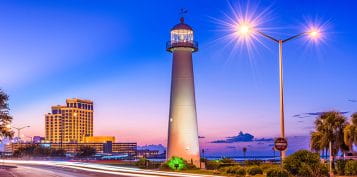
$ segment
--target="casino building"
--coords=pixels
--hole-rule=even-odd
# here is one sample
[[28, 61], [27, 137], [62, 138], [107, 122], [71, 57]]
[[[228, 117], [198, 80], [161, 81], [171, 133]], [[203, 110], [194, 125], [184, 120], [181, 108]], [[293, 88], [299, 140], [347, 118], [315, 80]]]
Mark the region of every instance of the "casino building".
[[59, 143], [80, 142], [84, 142], [85, 137], [93, 137], [93, 102], [89, 100], [86, 100], [74, 98], [75, 99], [66, 99], [66, 106], [59, 105], [51, 107], [51, 113], [45, 114], [45, 137], [46, 141], [53, 143]]

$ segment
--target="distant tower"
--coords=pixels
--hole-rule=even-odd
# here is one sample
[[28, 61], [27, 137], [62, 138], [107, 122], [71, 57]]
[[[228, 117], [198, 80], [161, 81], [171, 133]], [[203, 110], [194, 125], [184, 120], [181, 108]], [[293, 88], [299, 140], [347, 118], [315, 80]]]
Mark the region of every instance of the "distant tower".
[[193, 29], [188, 25], [184, 23], [184, 18], [181, 16], [180, 23], [171, 28], [171, 39], [167, 44], [167, 51], [173, 53], [172, 78], [171, 85], [171, 90], [170, 107], [169, 118], [168, 137], [167, 160], [174, 156], [181, 157], [189, 162], [191, 162], [198, 167], [200, 162], [200, 155], [198, 137], [198, 131], [196, 109], [195, 99], [194, 80], [192, 57], [192, 53], [198, 51], [198, 46], [193, 37]]

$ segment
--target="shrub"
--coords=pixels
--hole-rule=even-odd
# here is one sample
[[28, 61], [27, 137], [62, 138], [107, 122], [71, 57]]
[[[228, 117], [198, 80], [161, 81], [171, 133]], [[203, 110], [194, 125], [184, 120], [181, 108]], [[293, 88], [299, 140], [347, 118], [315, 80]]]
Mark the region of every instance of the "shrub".
[[263, 161], [261, 160], [247, 160], [243, 162], [245, 163], [244, 164], [248, 166], [256, 165], [257, 166], [261, 165]]
[[324, 177], [329, 176], [328, 167], [327, 169], [327, 164], [312, 165], [312, 166], [306, 164], [302, 164], [298, 172], [299, 172], [299, 177]]
[[205, 161], [206, 169], [213, 170], [215, 170], [227, 167], [233, 166], [237, 164], [233, 159], [228, 158], [224, 158], [220, 160], [207, 160]]
[[314, 173], [312, 169], [313, 168], [310, 168], [307, 164], [303, 163], [298, 170], [298, 172], [299, 176], [304, 177], [308, 177], [312, 176], [313, 172]]
[[79, 157], [88, 157], [92, 156], [96, 154], [96, 149], [94, 147], [90, 146], [80, 146], [80, 147], [77, 151], [77, 152], [76, 156]]
[[221, 163], [217, 160], [210, 160], [206, 162], [206, 169], [211, 170], [217, 170], [220, 166]]
[[249, 167], [247, 171], [249, 175], [253, 175], [252, 176], [259, 174], [263, 174], [263, 170], [258, 166], [253, 166]]
[[223, 158], [219, 161], [222, 163], [226, 163], [231, 164], [236, 162], [232, 159], [230, 158], [229, 158]]
[[235, 170], [236, 166], [228, 166], [230, 167], [226, 167], [220, 168], [220, 171], [222, 171], [226, 173], [231, 174], [235, 173]]
[[176, 170], [181, 170], [186, 168], [187, 164], [187, 162], [183, 159], [179, 157], [173, 157], [166, 162], [171, 169]]
[[228, 158], [224, 158], [220, 160], [219, 159], [219, 164], [218, 168], [220, 168], [232, 166], [236, 165], [236, 162], [232, 159]]
[[170, 170], [171, 169], [168, 165], [167, 163], [162, 163], [160, 167], [158, 167], [162, 170]]
[[139, 161], [136, 162], [135, 165], [136, 166], [140, 168], [145, 168], [149, 165], [147, 164], [151, 162], [145, 158], [140, 158]]
[[345, 167], [345, 175], [357, 175], [357, 161], [355, 160], [350, 160], [346, 162]]
[[344, 175], [345, 173], [345, 167], [347, 160], [343, 160], [341, 159], [336, 161], [335, 162], [335, 169], [338, 175]]
[[220, 168], [220, 171], [225, 172], [223, 173], [231, 174], [235, 173], [235, 170], [236, 166], [228, 166], [230, 167], [226, 167]]
[[245, 168], [241, 167], [242, 168], [238, 168], [235, 172], [236, 175], [239, 176], [245, 176], [246, 175], [246, 171]]
[[289, 156], [284, 160], [284, 167], [287, 171], [293, 175], [302, 177], [306, 176], [310, 177], [314, 177], [325, 176], [327, 171], [327, 167], [320, 162], [320, 159], [319, 154], [310, 152], [311, 151], [304, 150], [300, 150]]
[[261, 164], [259, 167], [265, 172], [269, 169], [271, 168], [278, 167], [280, 166], [278, 164], [264, 163], [265, 164]]
[[187, 163], [185, 160], [186, 164], [186, 167], [183, 169], [186, 170], [197, 169], [197, 168], [194, 164], [190, 163]]
[[32, 144], [33, 145], [28, 145], [21, 147], [14, 151], [13, 156], [18, 157], [26, 156], [39, 157], [50, 157], [48, 156], [55, 157], [64, 157], [66, 152], [64, 150], [58, 149], [58, 150], [50, 148]]
[[269, 177], [288, 177], [289, 175], [288, 171], [280, 167], [271, 167], [273, 168], [269, 168], [267, 171], [266, 176]]
[[160, 167], [162, 169], [181, 170], [185, 170], [196, 169], [198, 168], [194, 165], [190, 163], [187, 163], [187, 161], [179, 157], [173, 157], [170, 159], [165, 163], [160, 166], [156, 163], [150, 162], [149, 166], [151, 167], [149, 168], [156, 168]]
[[243, 176], [247, 173], [246, 172], [245, 168], [244, 168], [240, 166], [236, 165], [237, 166], [233, 166], [221, 168], [221, 172], [222, 171], [228, 174], [234, 174], [238, 176]]

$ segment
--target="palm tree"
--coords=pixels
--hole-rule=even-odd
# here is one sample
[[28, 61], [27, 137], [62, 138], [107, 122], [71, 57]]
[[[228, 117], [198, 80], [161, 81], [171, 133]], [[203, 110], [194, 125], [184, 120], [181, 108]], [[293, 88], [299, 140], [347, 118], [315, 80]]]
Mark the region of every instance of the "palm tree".
[[350, 151], [352, 152], [353, 150], [353, 144], [357, 145], [357, 113], [354, 113], [352, 116], [351, 120], [351, 124], [347, 125], [344, 129], [344, 141], [346, 145], [348, 145]]
[[10, 126], [12, 119], [13, 118], [9, 115], [8, 98], [9, 98], [7, 94], [0, 89], [0, 141], [4, 138], [12, 138], [14, 133], [14, 132], [10, 130]]
[[321, 144], [321, 141], [320, 141], [322, 137], [322, 133], [320, 132], [314, 131], [316, 132], [312, 132], [311, 135], [310, 145], [310, 149], [315, 152], [320, 152], [324, 149], [323, 148]]
[[331, 141], [332, 147], [332, 155], [335, 156], [340, 151], [344, 152], [348, 150], [347, 146], [344, 142], [344, 129], [348, 124], [345, 117], [339, 112], [333, 111], [329, 111], [331, 112], [325, 112], [318, 116], [316, 120], [315, 121], [315, 132], [312, 132], [310, 141], [311, 147], [312, 150], [316, 151], [325, 150], [326, 153], [329, 148], [329, 144]]

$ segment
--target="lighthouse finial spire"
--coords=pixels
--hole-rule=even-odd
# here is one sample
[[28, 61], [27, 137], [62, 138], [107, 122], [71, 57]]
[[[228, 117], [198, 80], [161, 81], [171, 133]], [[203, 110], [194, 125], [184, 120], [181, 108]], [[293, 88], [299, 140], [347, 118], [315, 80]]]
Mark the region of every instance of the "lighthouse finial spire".
[[180, 22], [183, 23], [184, 23], [184, 15], [188, 13], [188, 10], [184, 8], [181, 8], [180, 11], [180, 13], [179, 13], [181, 17], [180, 18]]

